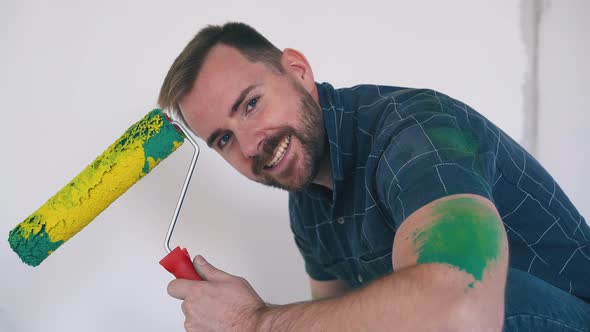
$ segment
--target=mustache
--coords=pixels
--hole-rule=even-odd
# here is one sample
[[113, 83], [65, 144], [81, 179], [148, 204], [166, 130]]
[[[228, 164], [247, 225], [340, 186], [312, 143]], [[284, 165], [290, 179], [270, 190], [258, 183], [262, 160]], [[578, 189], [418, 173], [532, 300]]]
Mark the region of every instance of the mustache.
[[258, 175], [262, 174], [265, 166], [272, 158], [276, 149], [283, 139], [287, 136], [291, 135], [291, 137], [295, 136], [293, 128], [286, 128], [277, 134], [264, 140], [262, 146], [261, 153], [253, 157], [252, 168], [253, 174]]

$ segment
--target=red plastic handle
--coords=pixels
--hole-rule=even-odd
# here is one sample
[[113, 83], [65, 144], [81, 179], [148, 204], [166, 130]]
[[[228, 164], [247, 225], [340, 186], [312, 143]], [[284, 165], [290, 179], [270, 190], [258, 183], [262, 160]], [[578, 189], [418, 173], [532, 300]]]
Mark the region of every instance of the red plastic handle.
[[181, 248], [178, 246], [166, 256], [159, 262], [165, 269], [171, 273], [178, 279], [203, 280], [203, 279], [197, 272], [194, 267], [186, 248]]

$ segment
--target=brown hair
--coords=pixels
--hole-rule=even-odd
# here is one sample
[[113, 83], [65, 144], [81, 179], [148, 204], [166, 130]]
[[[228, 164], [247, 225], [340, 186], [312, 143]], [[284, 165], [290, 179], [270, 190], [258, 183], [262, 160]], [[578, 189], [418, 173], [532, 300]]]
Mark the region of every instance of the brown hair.
[[236, 48], [241, 53], [251, 62], [261, 62], [268, 65], [272, 69], [281, 73], [283, 69], [280, 60], [282, 52], [258, 32], [247, 24], [234, 22], [229, 22], [222, 26], [210, 25], [200, 30], [197, 34], [187, 45], [175, 60], [168, 72], [160, 90], [158, 101], [159, 106], [163, 109], [169, 109], [179, 113], [178, 102], [191, 90], [209, 51], [217, 44], [222, 44]]

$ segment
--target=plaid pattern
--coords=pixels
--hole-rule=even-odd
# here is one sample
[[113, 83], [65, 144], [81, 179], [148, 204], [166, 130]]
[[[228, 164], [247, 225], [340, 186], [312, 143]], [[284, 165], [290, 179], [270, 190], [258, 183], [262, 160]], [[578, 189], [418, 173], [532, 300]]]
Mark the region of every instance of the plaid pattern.
[[526, 271], [564, 290], [580, 297], [590, 298], [590, 228], [555, 181], [532, 156], [506, 134], [480, 114], [463, 103], [433, 90], [367, 85], [335, 90], [329, 83], [317, 84], [329, 142], [334, 184], [334, 191], [312, 184], [302, 192], [290, 193], [289, 202], [291, 225], [296, 243], [302, 254], [308, 274], [316, 280], [342, 279], [353, 287], [358, 287], [392, 270], [391, 258], [393, 240], [397, 229], [410, 214], [429, 202], [448, 195], [467, 193], [480, 195], [494, 202], [504, 222], [510, 244], [510, 267]]

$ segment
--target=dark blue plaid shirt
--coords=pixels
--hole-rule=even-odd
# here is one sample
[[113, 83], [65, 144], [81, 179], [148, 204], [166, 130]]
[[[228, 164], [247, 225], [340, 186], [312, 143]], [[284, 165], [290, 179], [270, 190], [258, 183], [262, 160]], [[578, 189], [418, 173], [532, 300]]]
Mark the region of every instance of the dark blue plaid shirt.
[[510, 245], [510, 266], [531, 273], [566, 291], [590, 299], [590, 228], [555, 181], [530, 154], [492, 123], [465, 104], [433, 90], [367, 85], [335, 90], [330, 84], [317, 84], [329, 144], [334, 191], [312, 184], [302, 192], [290, 193], [289, 200], [291, 227], [297, 244], [303, 256], [308, 274], [315, 280], [341, 279], [353, 287], [359, 287], [392, 270], [392, 244], [397, 229], [409, 215], [429, 202], [448, 195], [467, 193], [480, 195], [494, 202], [504, 222]]

